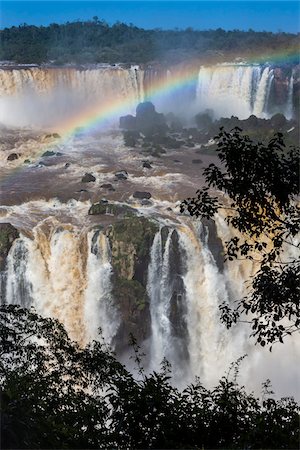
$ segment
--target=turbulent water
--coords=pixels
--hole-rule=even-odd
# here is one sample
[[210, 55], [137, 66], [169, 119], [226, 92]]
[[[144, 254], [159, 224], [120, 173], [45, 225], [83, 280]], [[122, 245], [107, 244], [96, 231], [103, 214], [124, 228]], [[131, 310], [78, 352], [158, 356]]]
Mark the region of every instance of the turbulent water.
[[[184, 81], [172, 92], [169, 88], [178, 69], [158, 70], [151, 68], [140, 69], [137, 65], [128, 68], [105, 66], [87, 69], [63, 68], [40, 68], [34, 67], [26, 68], [0, 69], [0, 122], [12, 125], [58, 125], [62, 121], [74, 116], [74, 111], [81, 109], [91, 110], [94, 106], [110, 100], [125, 105], [124, 113], [133, 113], [137, 103], [147, 98], [154, 101], [158, 108], [163, 112], [175, 111], [186, 116], [188, 110], [194, 113], [208, 109], [213, 111], [216, 118], [236, 115], [241, 119], [246, 118], [251, 114], [264, 118], [276, 112], [280, 112], [291, 118], [293, 111], [293, 74], [283, 76], [281, 91], [281, 100], [276, 99], [274, 79], [274, 69], [270, 66], [228, 64], [203, 67], [199, 68], [198, 80], [191, 84]], [[163, 85], [161, 92], [153, 97], [152, 92], [159, 83]], [[188, 79], [188, 69], [182, 70], [181, 76], [183, 80]], [[117, 121], [118, 117], [113, 118]]]
[[[245, 282], [255, 270], [255, 265], [246, 262], [222, 263], [223, 245], [233, 234], [220, 216], [213, 227], [179, 214], [178, 200], [193, 194], [202, 182], [199, 167], [215, 161], [213, 156], [201, 154], [202, 165], [193, 164], [196, 147], [170, 151], [153, 161], [151, 170], [143, 168], [144, 155], [125, 147], [121, 137], [116, 131], [89, 135], [77, 135], [62, 142], [35, 135], [31, 130], [16, 131], [17, 137], [7, 130], [7, 139], [1, 160], [0, 223], [11, 222], [21, 233], [11, 247], [0, 279], [1, 301], [35, 307], [39, 313], [59, 319], [65, 326], [70, 336], [83, 345], [93, 339], [99, 339], [100, 327], [105, 341], [118, 350], [123, 361], [129, 352], [120, 345], [120, 333], [140, 308], [144, 308], [138, 326], [145, 331], [140, 343], [147, 353], [146, 370], [157, 370], [164, 357], [171, 363], [175, 382], [181, 386], [199, 376], [206, 385], [213, 385], [227, 370], [230, 363], [246, 353], [250, 354], [244, 364], [242, 381], [259, 394], [260, 384], [267, 378], [271, 378], [278, 395], [296, 394], [298, 390], [297, 360], [300, 356], [299, 340], [291, 339], [284, 348], [276, 346], [272, 353], [258, 349], [249, 340], [249, 330], [245, 325], [228, 331], [220, 322], [219, 305], [224, 302], [231, 303], [245, 293]], [[172, 79], [172, 73], [134, 67], [127, 69], [115, 66], [80, 70], [72, 68], [57, 69], [33, 68], [0, 69], [0, 122], [16, 125], [42, 125], [66, 119], [72, 111], [110, 100], [125, 101], [129, 112], [133, 112], [137, 103], [145, 98], [159, 78]], [[212, 108], [216, 116], [237, 115], [241, 118], [253, 113], [260, 117], [267, 117], [274, 105], [274, 68], [266, 66], [224, 65], [199, 68], [198, 80], [188, 88], [156, 99], [166, 111], [184, 96], [193, 112]], [[139, 217], [146, 217], [156, 228], [138, 276], [147, 296], [146, 306], [138, 297], [136, 310], [119, 303], [125, 299], [115, 297], [116, 269], [113, 264], [114, 243], [109, 231], [115, 220], [109, 209], [102, 217], [88, 215], [90, 204], [104, 197], [115, 205], [130, 205]], [[276, 109], [291, 117], [293, 110], [294, 74], [287, 78], [284, 100]], [[130, 273], [137, 256], [136, 249], [121, 241], [117, 248], [131, 248], [122, 271]], [[30, 157], [31, 162], [16, 171], [18, 162], [7, 162], [8, 153], [20, 150], [23, 160]], [[151, 203], [143, 205], [131, 196], [135, 190], [152, 192]], [[115, 180], [115, 170], [127, 169], [129, 176], [127, 182]], [[94, 173], [95, 183], [83, 184], [80, 179], [85, 172]], [[62, 154], [56, 157], [40, 157], [41, 152], [50, 148]], [[102, 186], [111, 183], [115, 189], [107, 191]]]

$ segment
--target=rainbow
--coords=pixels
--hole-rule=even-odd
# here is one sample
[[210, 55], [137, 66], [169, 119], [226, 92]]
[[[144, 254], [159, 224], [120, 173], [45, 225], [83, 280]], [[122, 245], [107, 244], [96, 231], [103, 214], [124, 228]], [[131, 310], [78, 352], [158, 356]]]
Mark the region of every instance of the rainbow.
[[[137, 99], [130, 96], [125, 99], [109, 100], [95, 105], [87, 110], [81, 112], [59, 126], [60, 131], [62, 134], [62, 140], [69, 138], [77, 132], [79, 127], [81, 132], [90, 130], [91, 129], [113, 119], [118, 119], [121, 115], [128, 114], [128, 110], [135, 104]], [[140, 101], [151, 99], [154, 104], [157, 99], [161, 99], [186, 87], [193, 86], [197, 83], [200, 65], [199, 61], [188, 64], [187, 68], [181, 67], [175, 68], [174, 72], [165, 77], [154, 82], [146, 91]], [[298, 48], [277, 51], [268, 56], [260, 54], [253, 55], [247, 59], [246, 65], [259, 64], [265, 63], [271, 64], [282, 63], [286, 64], [299, 62], [299, 49]]]

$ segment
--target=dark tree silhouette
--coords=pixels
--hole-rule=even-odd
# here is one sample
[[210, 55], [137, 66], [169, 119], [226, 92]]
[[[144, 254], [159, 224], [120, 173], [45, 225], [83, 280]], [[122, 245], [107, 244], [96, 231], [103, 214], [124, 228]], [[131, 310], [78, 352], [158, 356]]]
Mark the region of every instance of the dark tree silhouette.
[[161, 371], [146, 374], [141, 364], [141, 357], [136, 342], [132, 341], [139, 376], [138, 380], [122, 366], [103, 342], [94, 342], [81, 349], [69, 339], [63, 327], [55, 320], [43, 318], [33, 311], [12, 305], [0, 306], [0, 327], [1, 448], [23, 449], [144, 448], [195, 448], [233, 449], [238, 448], [296, 448], [298, 444], [299, 428], [299, 408], [292, 398], [273, 400], [268, 381], [264, 384], [263, 397], [260, 401], [238, 384], [237, 378], [242, 357], [232, 367], [213, 390], [205, 389], [198, 380], [181, 392], [170, 384], [170, 368], [167, 362], [163, 362]]
[[226, 259], [230, 261], [237, 259], [253, 260], [258, 265], [258, 269], [251, 281], [251, 287], [244, 298], [236, 301], [235, 308], [230, 308], [225, 302], [221, 306], [221, 319], [229, 328], [245, 315], [251, 316], [252, 335], [261, 346], [279, 341], [283, 342], [284, 337], [300, 330], [300, 310], [299, 305], [300, 293], [299, 276], [300, 268], [299, 253], [300, 247], [296, 237], [299, 233], [300, 224], [297, 197], [299, 193], [299, 147], [286, 148], [282, 138], [282, 134], [278, 133], [266, 144], [254, 142], [237, 127], [227, 133], [222, 127], [217, 138], [217, 152], [221, 165], [210, 164], [204, 171], [206, 187], [197, 191], [197, 196], [183, 201], [180, 210], [198, 218], [213, 218], [217, 212], [224, 214], [226, 222], [237, 231], [238, 235], [226, 242]]

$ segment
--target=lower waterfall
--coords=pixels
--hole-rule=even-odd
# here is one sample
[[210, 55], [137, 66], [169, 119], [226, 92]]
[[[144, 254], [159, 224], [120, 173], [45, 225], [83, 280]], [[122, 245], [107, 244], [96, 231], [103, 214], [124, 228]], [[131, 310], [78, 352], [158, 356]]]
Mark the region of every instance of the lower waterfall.
[[112, 284], [111, 280], [112, 274], [112, 266], [110, 260], [110, 249], [107, 237], [101, 232], [97, 231], [88, 233], [88, 250], [86, 275], [87, 277], [87, 283], [84, 302], [84, 314], [85, 320], [87, 341], [96, 340], [99, 336], [99, 328], [101, 328], [102, 334], [104, 339], [107, 344], [111, 345], [120, 321], [118, 314], [114, 306], [112, 296]]
[[[244, 294], [245, 282], [255, 270], [252, 263], [239, 261], [235, 264], [225, 264], [223, 268], [219, 268], [212, 245], [212, 239], [221, 239], [223, 243], [230, 237], [231, 231], [221, 218], [216, 217], [216, 237], [210, 236], [210, 227], [195, 220], [182, 219], [181, 223], [161, 224], [153, 236], [151, 244], [148, 267], [144, 268], [147, 284], [148, 306], [144, 313], [149, 315], [150, 326], [144, 341], [138, 343], [148, 354], [147, 370], [158, 370], [164, 357], [171, 363], [173, 379], [178, 386], [183, 386], [197, 375], [206, 386], [213, 386], [226, 371], [232, 361], [248, 352], [249, 356], [244, 362], [242, 382], [259, 392], [260, 383], [272, 375], [278, 395], [286, 395], [284, 389], [290, 384], [297, 385], [297, 363], [287, 372], [286, 367], [290, 358], [295, 361], [300, 354], [299, 344], [291, 339], [291, 351], [287, 352], [283, 347], [274, 346], [272, 353], [258, 349], [249, 341], [249, 328], [242, 326], [227, 330], [220, 320], [219, 305], [225, 301], [230, 303]], [[71, 338], [83, 345], [94, 339], [99, 339], [99, 327], [106, 342], [114, 349], [118, 347], [118, 332], [124, 320], [120, 307], [123, 299], [114, 297], [114, 270], [110, 241], [105, 230], [80, 230], [68, 225], [44, 221], [33, 229], [32, 239], [22, 234], [14, 242], [7, 257], [5, 270], [2, 274], [2, 302], [18, 304], [27, 307], [34, 306], [39, 314], [56, 318], [63, 323]], [[137, 325], [146, 329], [146, 317]], [[128, 357], [128, 347], [124, 354], [120, 354], [123, 361]]]

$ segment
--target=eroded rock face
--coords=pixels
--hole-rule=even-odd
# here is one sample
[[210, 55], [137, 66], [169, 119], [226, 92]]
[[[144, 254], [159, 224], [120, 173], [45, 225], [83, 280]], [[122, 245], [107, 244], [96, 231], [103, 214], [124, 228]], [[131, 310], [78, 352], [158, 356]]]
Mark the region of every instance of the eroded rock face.
[[107, 232], [110, 242], [112, 255], [113, 277], [113, 295], [122, 316], [122, 322], [116, 339], [117, 345], [117, 352], [121, 353], [126, 350], [129, 337], [131, 332], [140, 343], [150, 336], [150, 327], [149, 300], [146, 288], [147, 284], [148, 269], [150, 258], [150, 252], [154, 237], [158, 229], [157, 225], [144, 217], [131, 216], [123, 219], [112, 225]]
[[15, 239], [19, 238], [19, 234], [18, 230], [9, 223], [4, 223], [0, 224], [0, 271], [1, 271], [5, 270], [6, 258], [13, 243]]

